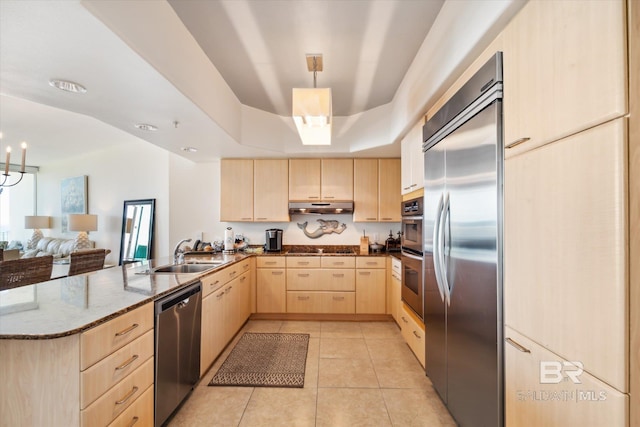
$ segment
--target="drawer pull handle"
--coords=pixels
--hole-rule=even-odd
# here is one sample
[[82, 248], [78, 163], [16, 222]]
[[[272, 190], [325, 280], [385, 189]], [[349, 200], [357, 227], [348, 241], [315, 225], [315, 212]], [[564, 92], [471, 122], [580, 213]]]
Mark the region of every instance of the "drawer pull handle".
[[344, 274], [341, 274], [335, 273], [334, 272], [333, 277], [344, 277]]
[[265, 220], [268, 218], [264, 217], [260, 217], [256, 218], [256, 220]]
[[508, 149], [513, 148], [521, 144], [530, 140], [530, 138], [528, 137], [524, 137], [519, 139], [509, 144], [504, 148]]
[[361, 275], [369, 275], [372, 273], [370, 272], [362, 272], [362, 271], [358, 273]]
[[249, 268], [249, 264], [245, 264], [243, 267], [243, 269], [248, 269]]
[[224, 296], [225, 292], [224, 290], [222, 291], [216, 295], [217, 297], [218, 298], [222, 298], [220, 297]]
[[407, 190], [411, 188], [409, 185], [408, 187], [404, 187], [403, 190]]
[[343, 296], [333, 296], [333, 300], [336, 301], [342, 301], [346, 298]]
[[309, 299], [311, 297], [307, 296], [298, 296], [298, 298], [297, 296], [298, 300], [304, 301]]
[[132, 357], [121, 365], [116, 367], [115, 370], [120, 370], [124, 369], [130, 365], [136, 360], [137, 360], [139, 356], [137, 355], [133, 355]]
[[401, 320], [402, 319], [404, 323], [408, 323], [408, 320], [403, 316], [401, 316]]
[[274, 261], [268, 261], [264, 263], [268, 265], [276, 264], [276, 262]]
[[368, 265], [377, 265], [377, 262], [374, 262], [370, 261], [365, 263]]
[[337, 265], [344, 265], [344, 262], [335, 262], [332, 264]]
[[232, 276], [236, 274], [237, 273], [234, 269], [234, 271], [230, 272], [230, 276]]
[[129, 427], [131, 427], [135, 425], [139, 420], [139, 417], [138, 416], [134, 416], [131, 423], [130, 422]]
[[296, 264], [301, 265], [307, 265], [310, 263], [308, 262], [302, 262], [300, 261]]
[[115, 404], [118, 405], [122, 404], [126, 402], [138, 391], [138, 387], [136, 386], [134, 386], [130, 392], [120, 400], [116, 401]]
[[301, 277], [309, 277], [309, 274], [307, 273], [298, 273], [298, 276]]
[[134, 323], [128, 328], [124, 330], [118, 332], [114, 335], [118, 337], [123, 336], [131, 332], [140, 325], [136, 324], [138, 323]]
[[376, 220], [377, 218], [368, 217], [365, 219], [370, 220]]
[[325, 199], [333, 199], [336, 197], [334, 196], [324, 196]]
[[252, 218], [248, 217], [243, 217], [242, 220], [252, 220]]
[[513, 346], [514, 347], [519, 351], [525, 353], [530, 353], [530, 350], [518, 343], [510, 338], [506, 338], [506, 342]]
[[320, 197], [316, 196], [308, 196], [309, 199], [317, 199]]
[[415, 330], [413, 331], [412, 331], [414, 335], [415, 336], [419, 339], [421, 339], [421, 337]]
[[281, 271], [276, 271], [272, 272], [272, 275], [281, 275], [284, 273]]
[[392, 218], [388, 217], [384, 217], [380, 219], [385, 220], [387, 220], [385, 221], [392, 220]]
[[246, 280], [246, 276], [241, 276], [240, 281], [240, 282], [244, 282]]
[[231, 291], [233, 286], [229, 286], [226, 290], [225, 288], [225, 294], [230, 292]]

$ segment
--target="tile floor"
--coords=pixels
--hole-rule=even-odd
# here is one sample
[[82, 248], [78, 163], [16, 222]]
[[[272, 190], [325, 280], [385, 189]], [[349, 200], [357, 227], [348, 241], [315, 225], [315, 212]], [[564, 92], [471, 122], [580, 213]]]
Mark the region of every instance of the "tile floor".
[[[248, 322], [207, 373], [167, 425], [171, 427], [184, 426], [309, 426], [321, 427], [364, 426], [455, 426], [454, 422], [433, 389], [421, 366], [401, 337], [399, 328], [392, 322], [268, 321], [254, 320]], [[239, 337], [246, 331], [304, 333], [310, 333], [304, 388], [208, 387], [209, 382]]]

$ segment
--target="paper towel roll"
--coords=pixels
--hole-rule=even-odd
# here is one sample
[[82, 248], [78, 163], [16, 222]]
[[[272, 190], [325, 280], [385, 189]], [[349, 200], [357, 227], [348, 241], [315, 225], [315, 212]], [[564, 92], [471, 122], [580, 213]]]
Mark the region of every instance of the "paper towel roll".
[[233, 230], [231, 227], [227, 227], [225, 231], [224, 242], [224, 250], [230, 250], [228, 251], [234, 250], [235, 239], [234, 236]]

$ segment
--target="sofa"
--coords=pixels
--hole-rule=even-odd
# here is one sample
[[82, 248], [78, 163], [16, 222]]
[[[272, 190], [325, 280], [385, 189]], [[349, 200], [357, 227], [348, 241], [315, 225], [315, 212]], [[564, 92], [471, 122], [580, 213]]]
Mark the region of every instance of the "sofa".
[[[68, 257], [70, 253], [76, 251], [76, 238], [70, 239], [43, 237], [37, 241], [35, 248], [30, 249], [26, 249], [21, 258], [27, 258], [51, 255], [56, 259], [64, 258]], [[90, 241], [91, 247], [95, 247], [95, 242]]]

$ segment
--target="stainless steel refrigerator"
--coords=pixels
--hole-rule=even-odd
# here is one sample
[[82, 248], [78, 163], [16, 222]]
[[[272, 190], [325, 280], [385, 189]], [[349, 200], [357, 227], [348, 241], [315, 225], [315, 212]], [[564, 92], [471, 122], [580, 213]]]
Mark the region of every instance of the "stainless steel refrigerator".
[[503, 140], [502, 134], [502, 56], [498, 51], [423, 127], [425, 169], [423, 242], [424, 260], [424, 318], [426, 333], [426, 373], [459, 426], [502, 426], [504, 422], [503, 410], [502, 233]]

